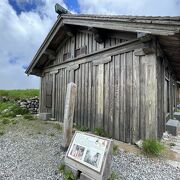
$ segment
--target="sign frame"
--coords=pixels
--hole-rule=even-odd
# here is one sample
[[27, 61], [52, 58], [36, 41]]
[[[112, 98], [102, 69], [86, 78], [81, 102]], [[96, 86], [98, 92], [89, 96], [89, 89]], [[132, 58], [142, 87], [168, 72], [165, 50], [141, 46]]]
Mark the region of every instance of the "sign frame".
[[[108, 179], [110, 175], [111, 169], [112, 153], [113, 141], [114, 140], [103, 137], [94, 135], [94, 134], [78, 131], [76, 131], [72, 139], [69, 147], [66, 153], [65, 160], [65, 164], [72, 169], [78, 171], [78, 170], [84, 175], [88, 175], [86, 176], [91, 178], [89, 179], [97, 179], [101, 180]], [[90, 146], [88, 146], [88, 141], [92, 142], [91, 143]]]

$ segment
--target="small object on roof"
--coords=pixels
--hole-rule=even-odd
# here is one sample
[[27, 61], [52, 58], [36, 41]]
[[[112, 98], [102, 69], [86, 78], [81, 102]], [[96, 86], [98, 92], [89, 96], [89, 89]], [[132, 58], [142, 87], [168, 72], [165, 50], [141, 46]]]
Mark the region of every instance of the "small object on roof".
[[60, 5], [61, 4], [56, 3], [55, 6], [55, 12], [59, 14], [60, 15], [65, 14], [69, 14], [71, 13]]

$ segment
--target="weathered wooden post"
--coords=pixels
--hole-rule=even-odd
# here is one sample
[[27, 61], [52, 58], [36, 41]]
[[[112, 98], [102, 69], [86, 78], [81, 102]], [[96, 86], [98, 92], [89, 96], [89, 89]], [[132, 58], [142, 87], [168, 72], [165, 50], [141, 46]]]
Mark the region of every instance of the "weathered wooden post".
[[70, 143], [72, 136], [73, 123], [74, 111], [75, 103], [75, 99], [77, 95], [77, 85], [71, 82], [67, 85], [67, 89], [65, 105], [64, 116], [64, 132], [63, 149], [66, 150], [67, 150], [68, 147]]

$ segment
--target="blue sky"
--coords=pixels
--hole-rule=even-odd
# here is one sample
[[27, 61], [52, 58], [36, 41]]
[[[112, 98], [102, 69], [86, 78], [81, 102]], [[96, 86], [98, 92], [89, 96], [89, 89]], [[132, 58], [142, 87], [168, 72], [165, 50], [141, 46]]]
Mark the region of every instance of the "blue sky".
[[39, 78], [34, 76], [27, 77], [24, 72], [30, 62], [41, 44], [52, 26], [57, 18], [57, 14], [55, 13], [54, 8], [55, 3], [58, 3], [73, 13], [94, 14], [110, 14], [129, 15], [172, 16], [180, 16], [180, 0], [118, 0], [0, 0], [0, 89], [16, 89], [39, 88]]

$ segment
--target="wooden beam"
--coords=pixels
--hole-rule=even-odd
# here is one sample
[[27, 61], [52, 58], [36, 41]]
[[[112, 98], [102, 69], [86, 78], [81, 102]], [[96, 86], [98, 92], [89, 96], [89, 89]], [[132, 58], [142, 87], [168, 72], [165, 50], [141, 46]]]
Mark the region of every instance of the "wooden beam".
[[83, 19], [83, 17], [74, 17], [74, 18], [66, 16], [63, 16], [64, 19], [63, 20], [64, 24], [78, 25], [81, 26], [89, 26], [89, 23], [92, 27], [97, 28], [108, 29], [121, 31], [136, 32], [143, 32], [156, 35], [174, 35], [179, 29], [178, 25], [172, 26], [174, 25], [168, 26], [169, 25], [165, 26], [164, 24], [160, 23], [153, 23], [155, 24], [142, 22], [135, 23], [128, 20], [129, 21], [123, 21], [119, 20], [118, 22], [118, 24], [116, 19], [112, 19], [108, 21], [106, 20], [108, 19], [101, 20], [103, 19], [99, 18], [86, 17], [86, 19]]
[[64, 28], [65, 33], [70, 37], [71, 37], [75, 36], [76, 32], [77, 31], [75, 27], [68, 25], [64, 25], [63, 30]]
[[94, 33], [94, 37], [95, 41], [99, 43], [103, 43], [105, 38], [104, 37], [103, 32], [96, 28], [92, 27], [88, 27], [88, 30]]
[[48, 59], [51, 61], [56, 59], [56, 52], [50, 49], [46, 49], [44, 52], [44, 54], [48, 55]]

